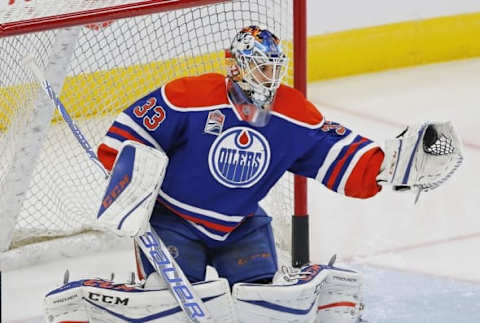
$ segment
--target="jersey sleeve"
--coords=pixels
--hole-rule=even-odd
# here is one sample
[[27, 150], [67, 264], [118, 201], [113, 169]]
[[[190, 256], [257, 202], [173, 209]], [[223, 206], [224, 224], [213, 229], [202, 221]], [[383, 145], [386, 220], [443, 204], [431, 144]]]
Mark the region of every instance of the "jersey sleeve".
[[377, 184], [376, 177], [380, 171], [380, 168], [384, 158], [384, 154], [380, 147], [372, 141], [335, 122], [325, 121], [321, 128], [312, 130], [308, 136], [311, 146], [292, 166], [289, 171], [318, 180], [329, 189], [350, 197], [361, 198], [368, 198], [373, 196], [381, 190], [381, 186]]
[[97, 151], [99, 159], [108, 170], [111, 170], [119, 149], [125, 140], [132, 140], [163, 151], [168, 155], [173, 146], [180, 144], [182, 139], [182, 132], [184, 121], [183, 115], [171, 107], [169, 102], [165, 96], [164, 87], [161, 87], [138, 100], [122, 112], [113, 122], [99, 146]]

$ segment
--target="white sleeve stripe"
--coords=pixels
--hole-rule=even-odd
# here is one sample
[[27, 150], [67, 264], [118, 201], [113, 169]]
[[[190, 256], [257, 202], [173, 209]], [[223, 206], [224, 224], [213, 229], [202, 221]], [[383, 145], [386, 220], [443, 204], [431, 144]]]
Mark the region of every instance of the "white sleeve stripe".
[[228, 222], [234, 222], [239, 223], [246, 217], [242, 216], [231, 216], [223, 214], [217, 212], [196, 207], [179, 201], [171, 197], [161, 190], [160, 189], [159, 195], [164, 199], [171, 204], [181, 208], [187, 211], [220, 220]]
[[115, 138], [109, 137], [108, 135], [104, 137], [101, 143], [102, 145], [102, 143], [109, 147], [118, 151], [119, 151], [122, 144], [122, 141], [119, 140]]
[[334, 144], [330, 149], [322, 165], [318, 171], [317, 175], [315, 179], [321, 182], [328, 171], [329, 168], [341, 152], [342, 148], [351, 144], [357, 135], [352, 132], [345, 137]]
[[341, 193], [345, 195], [345, 186], [348, 179], [359, 159], [368, 151], [374, 148], [379, 146], [374, 144], [370, 142], [359, 150], [355, 152], [355, 154], [343, 176], [337, 190], [338, 193]]
[[144, 140], [148, 142], [154, 147], [158, 149], [163, 152], [162, 148], [156, 140], [144, 129], [140, 126], [127, 114], [123, 112], [116, 118], [118, 119], [114, 120], [129, 127], [132, 129], [141, 136]]

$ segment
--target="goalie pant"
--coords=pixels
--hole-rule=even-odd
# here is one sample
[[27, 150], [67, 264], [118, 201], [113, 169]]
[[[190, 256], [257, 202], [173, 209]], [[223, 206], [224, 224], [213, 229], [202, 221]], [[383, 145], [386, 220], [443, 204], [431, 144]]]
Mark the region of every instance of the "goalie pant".
[[[360, 321], [360, 313], [363, 307], [361, 303], [361, 290], [362, 278], [358, 272], [324, 265], [309, 265], [296, 272], [283, 271], [277, 273], [273, 284], [267, 285], [239, 283], [234, 285], [231, 295], [228, 282], [223, 278], [193, 284], [194, 288], [205, 304], [216, 322], [247, 322], [251, 323], [270, 322], [279, 322], [352, 323]], [[50, 292], [45, 299], [45, 321], [50, 323], [73, 322], [170, 322], [187, 322], [187, 318], [167, 289], [144, 289], [137, 285], [116, 284], [105, 280], [93, 279], [72, 282]]]

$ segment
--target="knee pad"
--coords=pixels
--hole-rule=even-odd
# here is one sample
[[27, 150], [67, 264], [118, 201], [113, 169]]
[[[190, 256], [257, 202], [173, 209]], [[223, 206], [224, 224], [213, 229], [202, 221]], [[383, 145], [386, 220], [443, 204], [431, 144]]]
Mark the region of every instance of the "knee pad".
[[239, 322], [254, 322], [285, 321], [327, 323], [351, 323], [360, 321], [360, 313], [363, 306], [360, 293], [362, 280], [359, 273], [351, 270], [337, 268], [332, 265], [310, 265], [298, 270], [287, 270], [283, 268], [277, 272], [271, 285], [250, 284], [240, 283], [233, 286], [232, 295]]

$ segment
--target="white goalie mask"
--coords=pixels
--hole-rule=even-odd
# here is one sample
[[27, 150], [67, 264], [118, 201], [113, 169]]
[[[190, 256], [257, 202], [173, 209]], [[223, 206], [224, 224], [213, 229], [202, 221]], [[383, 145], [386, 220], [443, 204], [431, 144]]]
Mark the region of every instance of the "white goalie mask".
[[243, 119], [255, 126], [263, 126], [267, 124], [276, 93], [287, 70], [287, 58], [282, 49], [278, 38], [268, 30], [262, 29], [256, 26], [250, 26], [243, 29], [235, 36], [230, 49], [226, 51], [226, 62], [229, 80], [228, 91], [230, 99]]

